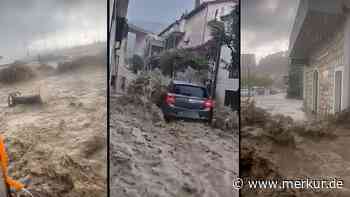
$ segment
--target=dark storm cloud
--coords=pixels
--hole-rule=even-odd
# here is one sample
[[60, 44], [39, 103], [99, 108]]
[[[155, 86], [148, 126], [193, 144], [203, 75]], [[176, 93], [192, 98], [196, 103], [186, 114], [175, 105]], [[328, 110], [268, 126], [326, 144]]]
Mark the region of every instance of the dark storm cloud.
[[243, 51], [246, 52], [256, 53], [259, 59], [260, 57], [281, 50], [286, 50], [288, 47], [289, 39], [289, 35], [293, 25], [299, 0], [242, 0], [242, 40]]
[[[81, 41], [84, 36], [91, 39], [92, 35], [102, 35], [103, 32], [106, 32], [106, 14], [107, 2], [102, 0], [1, 0], [0, 5], [0, 56], [23, 56], [25, 53], [25, 48], [32, 48], [39, 45], [34, 45], [37, 41], [44, 40], [47, 47], [62, 46], [67, 45], [67, 42]], [[63, 38], [67, 38], [66, 42]]]

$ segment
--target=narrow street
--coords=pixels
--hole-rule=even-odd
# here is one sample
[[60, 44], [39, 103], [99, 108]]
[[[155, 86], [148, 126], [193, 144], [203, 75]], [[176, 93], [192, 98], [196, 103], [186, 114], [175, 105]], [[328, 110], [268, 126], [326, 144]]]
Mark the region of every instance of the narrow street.
[[[238, 139], [237, 132], [226, 132], [218, 129], [214, 129], [204, 123], [177, 121], [169, 123], [162, 121], [152, 121], [154, 112], [147, 112], [144, 108], [135, 106], [131, 104], [127, 105], [120, 104], [117, 99], [111, 99], [111, 114], [110, 129], [111, 135], [110, 142], [111, 148], [110, 152], [111, 164], [111, 192], [112, 196], [152, 197], [168, 197], [172, 196], [185, 197], [238, 197], [238, 194], [233, 192], [232, 185], [232, 180], [237, 176], [238, 170]], [[157, 116], [161, 115], [159, 111]]]
[[[119, 95], [111, 95], [110, 102], [110, 179], [111, 196], [132, 197], [238, 197], [238, 192], [233, 189], [233, 180], [238, 177], [239, 153], [238, 117], [236, 113], [239, 103], [238, 93], [239, 81], [237, 73], [239, 65], [233, 60], [240, 58], [235, 44], [239, 42], [237, 35], [239, 12], [239, 0], [217, 1], [173, 1], [165, 3], [161, 0], [155, 1], [136, 1], [120, 0], [115, 2], [117, 9], [111, 9], [112, 19], [110, 24], [111, 34], [120, 36], [110, 36], [111, 50], [111, 62], [110, 67], [111, 85]], [[148, 21], [148, 23], [140, 23], [136, 21]]]

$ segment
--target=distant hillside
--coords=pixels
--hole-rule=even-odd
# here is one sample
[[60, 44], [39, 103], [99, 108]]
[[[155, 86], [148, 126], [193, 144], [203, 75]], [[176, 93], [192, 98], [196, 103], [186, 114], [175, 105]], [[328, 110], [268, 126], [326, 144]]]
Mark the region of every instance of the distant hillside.
[[13, 60], [2, 56], [0, 56], [0, 67], [1, 65], [5, 65], [9, 64], [13, 62]]
[[100, 55], [101, 53], [106, 54], [107, 54], [107, 46], [106, 42], [97, 42], [89, 44], [74, 46], [73, 47], [58, 49], [52, 50], [48, 50], [44, 52], [24, 58], [18, 59], [20, 61], [27, 62], [38, 61], [38, 59], [43, 62], [47, 62], [54, 61], [56, 62], [61, 61], [65, 59], [76, 59], [85, 56], [91, 56]]
[[254, 70], [256, 66], [256, 59], [255, 54], [241, 54], [241, 73], [244, 75], [248, 73], [249, 72], [251, 72], [251, 70]]
[[255, 73], [258, 75], [262, 75], [269, 76], [274, 80], [274, 86], [281, 88], [284, 87], [283, 77], [287, 75], [288, 75], [288, 59], [287, 52], [283, 51], [277, 53], [271, 54], [261, 59], [258, 65], [257, 65], [253, 71]]
[[272, 54], [271, 54], [261, 59], [259, 63], [255, 69], [255, 72], [264, 74], [268, 74], [271, 76], [277, 76], [284, 75], [288, 74], [288, 57], [286, 52], [280, 52]]
[[76, 46], [69, 48], [63, 49], [56, 51], [57, 56], [58, 55], [78, 57], [84, 56], [95, 55], [102, 53], [106, 53], [107, 48], [107, 44], [104, 40], [104, 42], [97, 42], [89, 44]]

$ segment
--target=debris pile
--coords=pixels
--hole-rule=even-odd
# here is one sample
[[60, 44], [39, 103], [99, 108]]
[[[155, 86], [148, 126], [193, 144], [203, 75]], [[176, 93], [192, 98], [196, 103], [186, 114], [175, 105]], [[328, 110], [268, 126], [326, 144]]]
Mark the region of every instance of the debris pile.
[[57, 70], [53, 67], [49, 65], [42, 63], [37, 69], [37, 70], [40, 74], [42, 76], [47, 76], [54, 75], [56, 71]]
[[241, 125], [245, 125], [249, 126], [256, 125], [263, 125], [269, 117], [271, 115], [261, 108], [256, 107], [255, 102], [256, 101], [248, 99], [241, 102]]
[[244, 145], [242, 149], [240, 151], [240, 160], [241, 158], [240, 167], [242, 172], [241, 176], [244, 177], [254, 177], [258, 178], [275, 179], [280, 178], [278, 171], [279, 170], [277, 165], [276, 165], [268, 159], [263, 157], [263, 156], [258, 154], [258, 151], [256, 147], [248, 146]]
[[57, 67], [57, 72], [59, 73], [63, 73], [75, 71], [82, 69], [89, 68], [91, 68], [91, 66], [95, 67], [96, 65], [100, 66], [102, 65], [106, 65], [106, 56], [102, 54], [98, 54], [100, 55], [92, 56], [86, 56], [71, 60], [72, 61], [67, 61], [59, 63]]
[[155, 71], [140, 74], [128, 87], [126, 97], [130, 97], [126, 100], [134, 104], [138, 104], [146, 102], [151, 102], [159, 106], [161, 103], [163, 99], [167, 89], [167, 85], [169, 84], [170, 80], [170, 79], [162, 75], [160, 71], [158, 70], [153, 70]]
[[[263, 180], [281, 180], [281, 176], [279, 173], [280, 170], [278, 165], [269, 158], [265, 156], [258, 151], [257, 147], [251, 146], [244, 144], [240, 150], [240, 169], [242, 173], [241, 176], [246, 184], [248, 181]], [[288, 193], [286, 192], [269, 189], [261, 190], [248, 188], [248, 185], [245, 185], [241, 192], [242, 196], [247, 197], [261, 196], [264, 197], [276, 196], [280, 196], [297, 197], [293, 195], [294, 191], [291, 195], [285, 195]]]
[[[256, 107], [254, 101], [250, 101], [242, 104], [242, 111], [241, 115], [242, 119], [242, 127], [254, 127], [263, 129], [262, 134], [271, 138], [275, 142], [285, 145], [293, 145], [294, 143], [295, 136], [307, 137], [311, 139], [330, 138], [335, 138], [336, 136], [335, 131], [334, 133], [336, 123], [334, 124], [337, 119], [334, 118], [330, 119], [315, 119], [308, 121], [300, 122], [296, 122], [290, 117], [279, 114], [275, 115], [272, 115], [263, 109]], [[245, 129], [242, 129], [244, 134]]]
[[343, 111], [335, 114], [333, 115], [329, 115], [327, 118], [327, 122], [328, 122], [333, 125], [342, 125], [342, 127], [350, 128], [350, 109], [347, 109]]
[[254, 101], [249, 101], [241, 107], [242, 111], [241, 113], [242, 121], [242, 125], [241, 136], [249, 135], [244, 131], [250, 131], [243, 127], [255, 127], [263, 129], [259, 134], [260, 135], [270, 139], [274, 142], [283, 145], [290, 146], [288, 145], [294, 146], [294, 137], [292, 134], [294, 131], [294, 123], [292, 119], [288, 117], [281, 115], [275, 115], [273, 116], [264, 110], [260, 108], [256, 107]]
[[15, 63], [13, 64], [8, 66], [8, 67], [1, 69], [0, 70], [0, 83], [9, 84], [11, 84], [17, 82], [26, 81], [35, 77], [34, 71], [28, 66], [25, 65], [20, 63]]
[[[348, 129], [345, 128], [346, 124], [339, 124], [348, 118], [347, 112], [328, 117], [327, 119], [317, 119], [301, 122], [294, 122], [292, 118], [281, 115], [272, 115], [263, 110], [256, 107], [253, 101], [245, 102], [242, 106], [242, 114], [241, 144], [240, 165], [243, 179], [248, 180], [303, 180], [309, 178], [320, 179], [324, 180], [330, 177], [341, 177], [348, 181], [348, 177], [343, 177], [344, 172], [350, 172], [343, 167], [349, 165], [348, 159], [349, 152], [342, 147], [349, 145]], [[283, 190], [269, 189], [250, 189], [246, 187], [242, 191], [242, 196], [248, 197], [253, 196], [289, 196], [294, 197], [305, 196], [309, 197], [322, 196], [340, 196], [348, 196], [350, 191], [347, 187], [343, 190], [312, 190], [290, 189]]]
[[230, 107], [216, 106], [214, 110], [213, 115], [212, 125], [215, 129], [216, 128], [226, 131], [231, 131], [232, 133], [235, 129], [237, 132], [238, 128], [238, 117], [237, 113], [233, 111]]
[[163, 115], [159, 107], [166, 92], [166, 88], [167, 78], [161, 75], [159, 71], [153, 71], [153, 72], [140, 75], [133, 81], [128, 85], [127, 93], [120, 97], [116, 98], [118, 105], [112, 106], [120, 113], [124, 113], [127, 107], [127, 111], [132, 111], [134, 115], [141, 119], [150, 121], [153, 123], [164, 122]]

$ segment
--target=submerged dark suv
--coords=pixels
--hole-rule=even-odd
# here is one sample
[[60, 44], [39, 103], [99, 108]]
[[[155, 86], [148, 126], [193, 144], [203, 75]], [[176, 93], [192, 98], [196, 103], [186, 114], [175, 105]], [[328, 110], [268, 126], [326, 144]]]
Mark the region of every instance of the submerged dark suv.
[[162, 106], [161, 106], [164, 116], [164, 118], [168, 121], [174, 118], [197, 119], [211, 121], [212, 117], [214, 104], [213, 100], [209, 97], [208, 91], [206, 87], [186, 82], [178, 81], [172, 81], [168, 87], [168, 91], [163, 100]]

